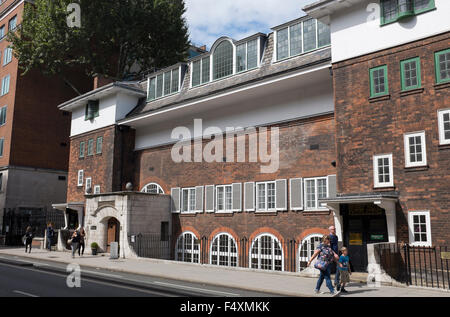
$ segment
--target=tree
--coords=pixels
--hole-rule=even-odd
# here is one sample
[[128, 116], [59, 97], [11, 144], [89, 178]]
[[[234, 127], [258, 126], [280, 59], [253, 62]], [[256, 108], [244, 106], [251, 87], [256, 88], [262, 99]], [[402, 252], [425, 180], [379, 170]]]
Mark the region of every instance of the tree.
[[[23, 75], [35, 68], [48, 75], [60, 75], [67, 83], [68, 80], [64, 74], [69, 68], [82, 68], [88, 76], [94, 77], [99, 74], [119, 80], [138, 78], [150, 70], [164, 67], [185, 60], [190, 45], [187, 25], [183, 16], [186, 10], [184, 0], [35, 0], [33, 5], [26, 5], [22, 23], [16, 32], [9, 32], [7, 40], [11, 42]], [[68, 10], [68, 5], [74, 3], [80, 6], [81, 27], [69, 27], [66, 18], [74, 16], [75, 12]]]

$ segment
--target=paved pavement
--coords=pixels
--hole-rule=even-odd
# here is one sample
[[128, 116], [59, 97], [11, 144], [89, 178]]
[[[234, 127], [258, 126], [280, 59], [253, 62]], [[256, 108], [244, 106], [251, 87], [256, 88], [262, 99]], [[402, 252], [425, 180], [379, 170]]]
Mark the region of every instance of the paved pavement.
[[[220, 288], [232, 288], [265, 293], [278, 294], [286, 296], [331, 296], [327, 294], [313, 295], [316, 282], [315, 278], [302, 277], [295, 273], [279, 272], [264, 272], [253, 270], [237, 268], [227, 268], [212, 266], [151, 259], [127, 259], [111, 260], [105, 256], [93, 256], [89, 255], [79, 258], [72, 259], [69, 252], [49, 252], [45, 250], [33, 250], [31, 254], [26, 253], [21, 249], [0, 249], [0, 261], [2, 256], [15, 256], [27, 259], [31, 261], [38, 260], [50, 261], [60, 263], [76, 263], [83, 267], [148, 276], [170, 279], [174, 281], [181, 281], [206, 285], [213, 285]], [[370, 287], [363, 283], [352, 282], [346, 288], [350, 293], [341, 296], [351, 297], [450, 297], [450, 292], [408, 287], [394, 287], [390, 286]], [[327, 291], [324, 283], [321, 290]]]

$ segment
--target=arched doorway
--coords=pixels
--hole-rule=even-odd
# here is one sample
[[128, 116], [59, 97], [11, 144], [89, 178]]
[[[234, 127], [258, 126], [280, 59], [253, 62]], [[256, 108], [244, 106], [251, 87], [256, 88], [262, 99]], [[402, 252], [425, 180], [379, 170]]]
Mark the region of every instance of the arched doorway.
[[107, 252], [110, 252], [110, 247], [112, 242], [119, 242], [120, 235], [119, 237], [120, 229], [120, 222], [115, 218], [113, 217], [108, 220], [107, 227]]

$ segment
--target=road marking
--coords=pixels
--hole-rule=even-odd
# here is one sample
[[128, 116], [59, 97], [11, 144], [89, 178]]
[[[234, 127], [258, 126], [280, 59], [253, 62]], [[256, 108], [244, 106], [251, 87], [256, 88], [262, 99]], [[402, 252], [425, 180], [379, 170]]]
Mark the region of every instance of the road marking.
[[153, 284], [159, 284], [157, 285], [167, 286], [175, 288], [183, 289], [188, 290], [193, 290], [200, 291], [206, 293], [213, 293], [225, 295], [234, 296], [239, 296], [239, 294], [225, 292], [199, 288], [187, 286], [180, 285], [176, 284], [167, 283], [155, 281], [154, 280]]
[[24, 292], [18, 290], [14, 290], [13, 293], [15, 293], [23, 295], [30, 297], [39, 297], [39, 296]]
[[83, 269], [82, 268], [81, 273], [90, 273], [94, 275], [99, 275], [111, 277], [118, 278], [122, 279], [122, 276], [113, 274], [102, 273], [100, 272], [88, 271]]

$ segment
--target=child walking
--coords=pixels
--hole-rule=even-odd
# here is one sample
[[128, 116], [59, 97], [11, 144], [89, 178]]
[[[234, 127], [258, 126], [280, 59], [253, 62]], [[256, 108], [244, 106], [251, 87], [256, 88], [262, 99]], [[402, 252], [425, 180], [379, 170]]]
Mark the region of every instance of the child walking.
[[350, 271], [349, 261], [348, 250], [346, 247], [342, 247], [340, 251], [341, 251], [341, 255], [338, 262], [338, 267], [340, 275], [340, 283], [337, 287], [337, 290], [341, 292], [342, 293], [347, 293], [349, 292], [345, 290], [345, 285], [350, 281], [351, 269]]

